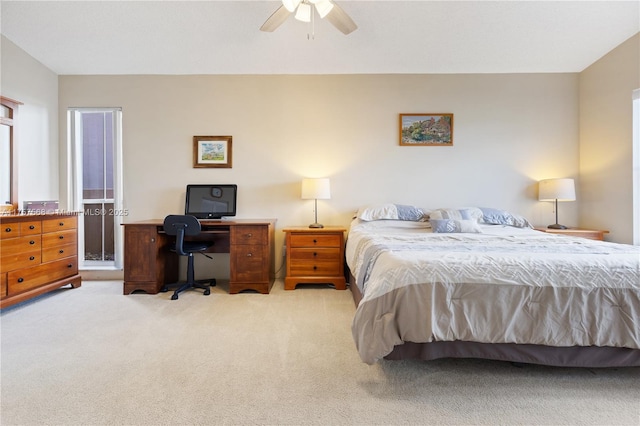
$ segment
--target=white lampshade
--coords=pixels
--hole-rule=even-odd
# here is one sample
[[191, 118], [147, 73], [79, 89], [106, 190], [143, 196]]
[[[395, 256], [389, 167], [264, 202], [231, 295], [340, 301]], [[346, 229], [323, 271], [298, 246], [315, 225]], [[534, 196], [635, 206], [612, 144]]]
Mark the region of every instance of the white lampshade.
[[298, 7], [295, 15], [295, 19], [296, 19], [303, 22], [310, 22], [311, 18], [311, 7], [310, 5], [305, 3], [301, 3]]
[[300, 4], [301, 0], [282, 0], [282, 2], [284, 6], [289, 12], [293, 12], [299, 4]]
[[306, 178], [302, 180], [301, 199], [330, 199], [330, 179], [326, 178]]
[[574, 179], [570, 179], [551, 179], [541, 180], [539, 183], [539, 201], [573, 201], [576, 199]]
[[333, 8], [333, 3], [329, 0], [320, 0], [315, 3], [315, 7], [320, 17], [320, 18], [324, 18]]

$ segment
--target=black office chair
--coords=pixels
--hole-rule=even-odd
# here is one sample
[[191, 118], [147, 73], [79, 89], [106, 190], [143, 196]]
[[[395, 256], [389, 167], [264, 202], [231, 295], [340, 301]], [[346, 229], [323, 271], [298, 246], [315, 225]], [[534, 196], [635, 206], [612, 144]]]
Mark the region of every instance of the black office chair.
[[175, 246], [170, 249], [181, 256], [188, 256], [187, 278], [186, 282], [178, 282], [171, 284], [164, 285], [160, 290], [164, 292], [168, 291], [169, 287], [178, 286], [171, 298], [173, 300], [178, 299], [178, 294], [186, 289], [195, 288], [204, 289], [204, 295], [210, 295], [210, 286], [216, 286], [216, 279], [198, 280], [194, 280], [194, 253], [201, 253], [210, 258], [203, 252], [209, 248], [212, 244], [208, 242], [194, 241], [185, 241], [185, 236], [195, 236], [201, 233], [201, 226], [196, 217], [189, 215], [168, 215], [164, 221], [163, 227], [166, 234], [175, 236]]

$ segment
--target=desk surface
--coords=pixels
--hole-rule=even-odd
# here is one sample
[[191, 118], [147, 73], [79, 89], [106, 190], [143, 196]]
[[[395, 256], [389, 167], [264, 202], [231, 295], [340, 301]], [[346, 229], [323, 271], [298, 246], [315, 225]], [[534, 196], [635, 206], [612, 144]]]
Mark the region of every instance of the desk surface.
[[[266, 223], [274, 224], [276, 221], [276, 219], [237, 219], [229, 220], [225, 219], [221, 220], [209, 219], [198, 219], [202, 226], [214, 226], [237, 225], [262, 225]], [[163, 225], [165, 219], [149, 219], [145, 220], [123, 223], [122, 225]]]

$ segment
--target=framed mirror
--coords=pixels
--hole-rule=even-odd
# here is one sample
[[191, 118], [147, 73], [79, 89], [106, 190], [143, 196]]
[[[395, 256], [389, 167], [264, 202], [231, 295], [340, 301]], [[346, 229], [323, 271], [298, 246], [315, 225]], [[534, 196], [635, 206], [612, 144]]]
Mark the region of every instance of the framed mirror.
[[[3, 211], [8, 210], [17, 212], [18, 208], [18, 183], [17, 166], [16, 143], [16, 129], [18, 108], [22, 103], [12, 99], [0, 96], [0, 201]], [[9, 204], [13, 208], [8, 208]]]

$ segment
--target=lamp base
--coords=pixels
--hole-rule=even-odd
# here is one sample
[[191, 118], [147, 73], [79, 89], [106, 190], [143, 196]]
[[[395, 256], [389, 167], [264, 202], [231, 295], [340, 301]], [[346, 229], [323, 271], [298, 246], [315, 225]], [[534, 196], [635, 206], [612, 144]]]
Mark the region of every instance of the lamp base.
[[557, 224], [548, 225], [547, 229], [567, 229], [567, 226], [562, 225], [555, 223]]
[[311, 224], [310, 223], [309, 228], [324, 228], [324, 225], [321, 224], [316, 222], [316, 223]]

